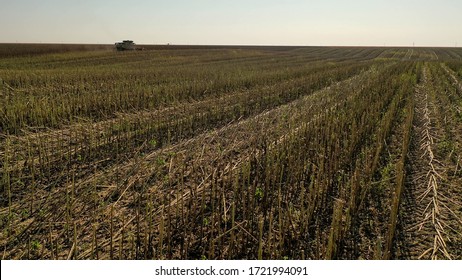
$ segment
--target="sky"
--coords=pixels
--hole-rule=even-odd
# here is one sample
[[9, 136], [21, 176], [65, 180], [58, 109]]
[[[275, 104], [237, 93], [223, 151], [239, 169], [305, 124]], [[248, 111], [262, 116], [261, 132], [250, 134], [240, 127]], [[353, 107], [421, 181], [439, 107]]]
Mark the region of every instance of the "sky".
[[354, 46], [446, 46], [451, 47], [462, 46], [462, 0], [456, 0], [265, 0], [79, 0], [0, 0], [0, 43], [112, 43], [129, 38], [139, 44], [241, 45]]

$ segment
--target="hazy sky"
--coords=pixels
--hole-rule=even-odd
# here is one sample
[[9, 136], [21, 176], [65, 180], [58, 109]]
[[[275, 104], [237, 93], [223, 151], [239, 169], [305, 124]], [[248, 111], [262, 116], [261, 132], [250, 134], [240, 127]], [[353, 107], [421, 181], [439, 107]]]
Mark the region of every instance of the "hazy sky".
[[124, 39], [131, 39], [140, 44], [248, 44], [271, 45], [386, 45], [447, 46], [462, 46], [462, 0], [279, 0], [144, 0], [16, 0], [0, 0], [0, 42], [112, 43]]

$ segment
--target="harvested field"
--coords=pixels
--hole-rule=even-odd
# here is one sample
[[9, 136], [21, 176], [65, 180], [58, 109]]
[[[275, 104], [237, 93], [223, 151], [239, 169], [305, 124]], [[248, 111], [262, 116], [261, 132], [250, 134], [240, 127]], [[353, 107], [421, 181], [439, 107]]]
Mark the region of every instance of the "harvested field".
[[462, 48], [279, 47], [173, 46], [145, 46], [143, 51], [117, 53], [106, 46], [64, 46], [0, 45], [0, 251], [3, 259], [462, 259]]

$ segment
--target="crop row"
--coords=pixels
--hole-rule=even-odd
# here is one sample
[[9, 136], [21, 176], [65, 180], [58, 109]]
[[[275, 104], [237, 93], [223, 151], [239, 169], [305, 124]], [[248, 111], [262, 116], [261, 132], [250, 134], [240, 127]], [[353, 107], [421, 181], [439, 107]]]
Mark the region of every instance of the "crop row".
[[[219, 127], [236, 120], [248, 117], [289, 102], [311, 93], [316, 90], [327, 86], [333, 82], [345, 79], [360, 72], [371, 65], [367, 64], [358, 64], [351, 66], [338, 66], [321, 69], [317, 68], [315, 73], [299, 78], [295, 78], [278, 84], [214, 98], [164, 109], [157, 112], [150, 112], [125, 115], [113, 120], [89, 125], [81, 124], [67, 129], [29, 135], [25, 137], [9, 137], [5, 142], [2, 165], [11, 178], [10, 187], [15, 194], [19, 195], [24, 185], [46, 185], [51, 184], [58, 185], [68, 177], [62, 175], [72, 173], [77, 177], [95, 168], [95, 162], [102, 166], [107, 165], [126, 157], [130, 158], [135, 153], [144, 153], [194, 136], [206, 130]], [[5, 198], [2, 203], [7, 203]]]
[[208, 49], [159, 46], [156, 51], [116, 53], [112, 52], [60, 53], [0, 60], [2, 106], [0, 160], [0, 249], [5, 259], [333, 259], [460, 258], [462, 241], [460, 216], [462, 172], [461, 143], [462, 94], [460, 49], [414, 48], [263, 48], [253, 47]]
[[157, 109], [174, 104], [201, 100], [211, 96], [218, 96], [232, 92], [251, 89], [255, 87], [278, 83], [291, 78], [302, 77], [324, 68], [333, 67], [327, 63], [308, 63], [314, 59], [304, 56], [286, 57], [282, 55], [274, 59], [266, 56], [264, 61], [251, 61], [246, 67], [245, 60], [240, 62], [224, 61], [220, 63], [192, 65], [194, 57], [188, 57], [187, 61], [182, 61], [183, 66], [160, 66], [153, 62], [142, 65], [136, 63], [131, 66], [124, 63], [106, 68], [101, 68], [97, 66], [72, 68], [58, 68], [54, 70], [41, 69], [33, 71], [15, 70], [10, 69], [1, 71], [3, 99], [0, 114], [0, 125], [4, 133], [21, 134], [30, 127], [60, 127], [65, 124], [78, 122], [82, 119], [97, 120], [112, 118], [117, 112], [132, 112]]
[[[377, 129], [377, 123], [387, 122], [386, 128], [391, 129], [391, 121], [401, 105], [401, 95], [408, 92], [401, 87], [402, 80], [412, 85], [413, 78], [406, 75], [406, 68], [394, 66], [375, 74], [367, 74], [367, 80], [352, 79], [349, 87], [346, 81], [333, 89], [334, 95], [317, 94], [298, 100], [293, 104], [225, 128], [209, 135], [204, 139], [199, 138], [131, 160], [129, 164], [120, 164], [107, 171], [97, 172], [84, 181], [70, 179], [67, 188], [53, 188], [50, 195], [34, 199], [34, 205], [41, 205], [42, 217], [37, 217], [37, 206], [33, 206], [34, 214], [16, 215], [14, 224], [24, 226], [13, 229], [7, 247], [15, 245], [17, 249], [10, 252], [17, 257], [25, 256], [28, 246], [39, 239], [44, 252], [34, 251], [35, 256], [89, 258], [97, 257], [146, 258], [181, 258], [300, 257], [332, 258], [339, 254], [342, 237], [349, 227], [337, 225], [339, 208], [335, 201], [344, 201], [342, 213], [351, 207], [359, 207], [355, 199], [349, 198], [351, 176], [367, 167], [371, 169], [370, 155], [381, 154], [382, 149], [372, 137]], [[20, 245], [15, 242], [25, 235], [32, 236], [32, 243]], [[16, 213], [25, 205], [12, 203], [11, 210]], [[369, 182], [374, 174], [372, 170], [367, 172], [365, 181]], [[380, 138], [386, 137], [388, 133], [380, 128]], [[262, 138], [255, 131], [266, 131]], [[28, 215], [36, 217], [34, 221], [27, 220]], [[322, 240], [318, 247], [311, 245]], [[360, 189], [358, 196], [366, 190]], [[41, 232], [51, 233], [44, 236]]]

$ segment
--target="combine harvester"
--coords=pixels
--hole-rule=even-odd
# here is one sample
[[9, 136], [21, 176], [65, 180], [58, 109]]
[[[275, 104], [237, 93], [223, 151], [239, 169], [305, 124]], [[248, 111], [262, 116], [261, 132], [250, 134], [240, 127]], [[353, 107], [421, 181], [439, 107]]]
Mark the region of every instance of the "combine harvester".
[[128, 51], [145, 50], [142, 48], [137, 48], [135, 43], [131, 40], [125, 40], [121, 42], [116, 42], [115, 45], [117, 51]]

